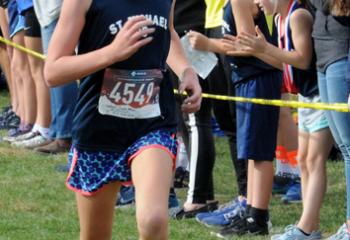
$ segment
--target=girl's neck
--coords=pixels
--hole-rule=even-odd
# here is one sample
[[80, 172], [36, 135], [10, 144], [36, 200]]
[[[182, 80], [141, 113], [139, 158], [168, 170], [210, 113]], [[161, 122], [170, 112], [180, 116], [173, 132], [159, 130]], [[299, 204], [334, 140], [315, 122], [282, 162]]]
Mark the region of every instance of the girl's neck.
[[291, 2], [293, 2], [293, 0], [278, 0], [280, 1], [278, 9], [278, 13], [280, 14], [281, 18], [281, 19], [285, 19], [287, 17], [289, 10], [288, 12]]

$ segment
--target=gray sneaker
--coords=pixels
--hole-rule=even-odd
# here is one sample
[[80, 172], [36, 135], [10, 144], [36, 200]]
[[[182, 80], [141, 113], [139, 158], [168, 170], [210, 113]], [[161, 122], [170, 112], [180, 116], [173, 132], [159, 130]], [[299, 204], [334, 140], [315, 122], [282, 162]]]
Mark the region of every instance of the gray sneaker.
[[328, 238], [330, 240], [350, 240], [350, 235], [348, 231], [348, 229], [346, 223], [344, 223], [338, 230], [336, 234], [333, 235]]
[[38, 134], [39, 133], [35, 132], [30, 131], [30, 132], [23, 134], [13, 137], [5, 137], [2, 139], [6, 142], [10, 142], [9, 143], [22, 141], [27, 140], [34, 137], [38, 135]]
[[317, 240], [322, 239], [322, 235], [320, 231], [314, 231], [309, 235], [308, 236], [301, 232], [299, 228], [296, 227], [296, 225], [290, 225], [285, 228], [285, 232], [282, 234], [273, 235], [271, 238], [271, 240]]

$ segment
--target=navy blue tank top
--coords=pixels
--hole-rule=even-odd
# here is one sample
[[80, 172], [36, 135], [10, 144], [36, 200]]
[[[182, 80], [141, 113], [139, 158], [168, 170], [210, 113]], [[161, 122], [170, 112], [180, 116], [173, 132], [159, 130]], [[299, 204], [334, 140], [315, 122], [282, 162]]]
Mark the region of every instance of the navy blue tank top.
[[172, 0], [93, 0], [86, 16], [86, 22], [79, 41], [78, 53], [83, 54], [103, 47], [112, 42], [120, 29], [125, 23], [129, 17], [137, 15], [143, 15], [153, 21], [156, 31], [152, 34], [153, 40], [151, 43], [143, 47], [131, 57], [125, 61], [116, 63], [108, 68], [123, 70], [131, 70], [160, 69], [163, 73], [163, 79], [160, 84], [159, 89], [159, 102], [161, 113], [159, 117], [143, 119], [128, 119], [105, 115], [100, 114], [98, 108], [99, 101], [105, 70], [99, 71], [81, 79], [79, 90], [78, 102], [74, 113], [73, 128], [73, 142], [74, 146], [80, 149], [90, 150], [113, 151], [122, 151], [140, 137], [153, 130], [160, 129], [175, 129], [176, 125], [175, 102], [172, 84], [165, 69], [165, 64], [168, 54], [170, 46], [169, 15], [171, 10]]
[[[313, 49], [313, 55], [310, 67], [306, 70], [299, 69], [292, 66], [288, 64], [284, 64], [284, 74], [283, 78], [284, 84], [287, 90], [292, 93], [295, 94], [299, 93], [305, 97], [310, 97], [318, 94], [317, 74], [316, 65], [316, 55]], [[278, 30], [279, 42], [279, 47], [288, 51], [293, 51], [295, 49], [292, 37], [292, 33], [290, 23], [290, 19], [293, 12], [300, 8], [306, 9], [304, 5], [299, 3], [297, 0], [295, 0], [290, 3], [287, 15], [284, 21], [284, 29], [282, 29], [282, 20], [280, 16], [276, 16], [276, 21]]]
[[[276, 70], [272, 66], [254, 57], [235, 57], [227, 56], [228, 61], [233, 68], [232, 77], [233, 82], [236, 84], [243, 81], [267, 71], [272, 70]], [[224, 13], [223, 34], [228, 34], [236, 36], [237, 32], [234, 17], [232, 13], [232, 8], [230, 0], [224, 8]], [[271, 43], [276, 44], [276, 42], [270, 33], [266, 20], [264, 13], [259, 9], [259, 14], [254, 18], [254, 22], [260, 29], [264, 35], [267, 41]]]

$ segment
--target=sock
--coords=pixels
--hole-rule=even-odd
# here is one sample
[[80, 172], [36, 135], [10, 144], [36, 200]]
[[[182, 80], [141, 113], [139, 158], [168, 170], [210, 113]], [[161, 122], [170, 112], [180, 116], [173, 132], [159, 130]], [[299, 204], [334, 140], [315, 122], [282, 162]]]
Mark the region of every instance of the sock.
[[293, 178], [298, 179], [300, 178], [300, 172], [298, 164], [297, 156], [298, 152], [299, 151], [295, 150], [293, 151], [287, 152], [287, 156], [289, 164], [291, 167], [291, 173]]
[[36, 132], [39, 131], [40, 126], [38, 124], [34, 124], [33, 129], [32, 127], [32, 132]]
[[251, 208], [252, 208], [250, 204], [247, 204], [245, 214], [247, 216], [251, 215], [250, 214]]
[[275, 150], [276, 158], [276, 170], [275, 175], [279, 176], [283, 176], [283, 173], [287, 171], [288, 165], [287, 150], [283, 147], [285, 146], [280, 145], [276, 147], [276, 152]]
[[298, 230], [304, 234], [304, 235], [309, 236], [312, 234], [308, 233], [307, 233], [302, 230], [303, 229], [298, 228]]
[[269, 213], [267, 209], [260, 209], [252, 207], [250, 213], [251, 216], [255, 221], [258, 225], [262, 226], [266, 225], [269, 219]]
[[276, 168], [275, 175], [277, 176], [294, 179], [296, 176], [299, 177], [299, 171], [297, 163], [297, 150], [292, 151], [288, 152], [284, 146], [277, 146], [276, 149]]
[[41, 127], [43, 126], [38, 126], [38, 130], [41, 135], [42, 136], [46, 139], [49, 139], [50, 138], [49, 134], [50, 130], [49, 128]]

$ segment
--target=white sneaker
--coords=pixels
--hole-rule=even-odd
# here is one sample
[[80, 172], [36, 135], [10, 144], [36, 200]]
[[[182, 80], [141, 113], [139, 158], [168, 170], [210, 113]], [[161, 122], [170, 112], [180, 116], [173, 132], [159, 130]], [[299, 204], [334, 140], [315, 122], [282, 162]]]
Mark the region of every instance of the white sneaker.
[[348, 229], [346, 223], [344, 223], [338, 230], [336, 234], [333, 235], [328, 238], [330, 240], [350, 240], [350, 235], [348, 231]]
[[36, 147], [43, 146], [41, 145], [48, 144], [51, 140], [45, 138], [41, 135], [40, 134], [30, 139], [22, 141], [17, 141], [12, 143], [11, 145], [16, 147], [32, 149]]

